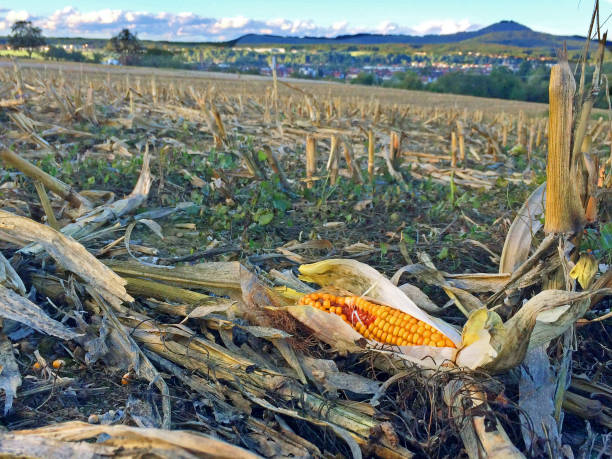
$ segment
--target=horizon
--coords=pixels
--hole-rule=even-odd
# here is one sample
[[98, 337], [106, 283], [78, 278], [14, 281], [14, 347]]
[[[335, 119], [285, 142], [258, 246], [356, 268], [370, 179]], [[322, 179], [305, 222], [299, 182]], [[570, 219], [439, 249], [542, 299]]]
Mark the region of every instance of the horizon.
[[[365, 20], [358, 2], [350, 2], [351, 8], [342, 8], [350, 3], [343, 0], [329, 5], [319, 0], [307, 4], [302, 3], [288, 4], [274, 1], [259, 5], [243, 0], [210, 3], [205, 13], [195, 0], [181, 2], [181, 9], [186, 8], [190, 11], [172, 11], [159, 1], [133, 1], [129, 10], [118, 8], [122, 3], [117, 0], [108, 0], [100, 10], [98, 0], [81, 1], [78, 8], [53, 0], [43, 3], [36, 0], [25, 0], [18, 2], [10, 0], [6, 6], [0, 7], [0, 35], [8, 35], [11, 24], [18, 20], [29, 20], [42, 29], [44, 35], [53, 38], [74, 38], [107, 39], [126, 27], [144, 40], [183, 42], [221, 42], [233, 40], [248, 34], [271, 35], [286, 37], [309, 37], [332, 38], [342, 35], [369, 34], [392, 35], [444, 35], [478, 30], [505, 20], [518, 23], [538, 32], [570, 36], [574, 35], [585, 36], [592, 11], [592, 5], [576, 0], [530, 2], [523, 0], [512, 1], [512, 14], [508, 14], [508, 8], [498, 2], [495, 6], [483, 0], [466, 1], [461, 3], [445, 0], [411, 7], [398, 0], [385, 0], [373, 5], [369, 4]], [[605, 0], [600, 6], [602, 16], [606, 21], [612, 14], [612, 0]], [[554, 18], [549, 18], [551, 7], [555, 12]], [[446, 17], [440, 18], [440, 9], [445, 11]]]

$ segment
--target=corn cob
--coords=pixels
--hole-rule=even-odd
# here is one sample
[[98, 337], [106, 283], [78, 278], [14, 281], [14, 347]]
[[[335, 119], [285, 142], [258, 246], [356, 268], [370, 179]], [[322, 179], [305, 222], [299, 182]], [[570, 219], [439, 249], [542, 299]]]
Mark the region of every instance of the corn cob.
[[453, 342], [434, 327], [407, 314], [391, 307], [377, 304], [356, 296], [338, 296], [326, 293], [315, 292], [304, 296], [299, 301], [299, 305], [308, 305], [324, 311], [338, 315], [353, 328], [367, 339], [371, 339], [385, 344], [405, 346], [410, 345], [426, 345], [436, 347], [456, 347]]

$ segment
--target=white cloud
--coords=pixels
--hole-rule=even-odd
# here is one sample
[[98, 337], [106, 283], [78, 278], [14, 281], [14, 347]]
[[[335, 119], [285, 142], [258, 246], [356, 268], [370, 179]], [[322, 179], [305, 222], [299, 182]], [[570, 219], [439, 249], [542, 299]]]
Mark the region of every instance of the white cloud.
[[25, 10], [17, 11], [13, 10], [9, 10], [6, 14], [5, 19], [6, 22], [12, 23], [18, 21], [24, 21], [29, 19], [30, 17], [29, 13]]
[[448, 19], [446, 20], [435, 20], [425, 21], [413, 27], [416, 32], [421, 35], [434, 34], [451, 34], [464, 31], [473, 30], [474, 25], [472, 24], [466, 19], [457, 21], [455, 20]]
[[166, 12], [154, 13], [142, 11], [131, 11], [115, 9], [105, 9], [83, 12], [71, 5], [43, 17], [32, 16], [28, 11], [0, 10], [0, 35], [8, 33], [10, 26], [14, 21], [28, 19], [43, 29], [43, 33], [49, 36], [63, 36], [108, 37], [125, 28], [135, 31], [141, 38], [155, 39], [205, 41], [226, 40], [250, 33], [290, 36], [325, 36], [330, 37], [338, 35], [360, 33], [406, 34], [451, 33], [467, 30], [473, 30], [475, 26], [466, 19], [460, 20], [431, 20], [411, 27], [403, 26], [391, 21], [384, 21], [374, 27], [354, 26], [345, 21], [338, 21], [328, 26], [320, 25], [309, 19], [301, 20], [291, 20], [280, 18], [265, 20], [252, 19], [242, 16], [216, 18], [201, 16], [190, 12], [170, 13]]

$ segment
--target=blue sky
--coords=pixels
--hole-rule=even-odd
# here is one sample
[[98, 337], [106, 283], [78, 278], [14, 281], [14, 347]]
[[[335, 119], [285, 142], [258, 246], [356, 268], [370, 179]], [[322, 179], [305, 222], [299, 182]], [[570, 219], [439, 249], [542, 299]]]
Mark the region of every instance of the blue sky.
[[[264, 1], [232, 0], [218, 1], [184, 0], [177, 2], [154, 0], [108, 0], [104, 1], [82, 0], [70, 2], [54, 0], [3, 0], [0, 4], [0, 34], [5, 34], [14, 20], [29, 19], [39, 25], [47, 36], [85, 36], [106, 38], [124, 27], [132, 28], [143, 38], [183, 40], [224, 40], [234, 38], [244, 33], [271, 33], [283, 35], [333, 35], [362, 32], [423, 34], [428, 33], [451, 33], [463, 30], [473, 30], [504, 19], [515, 20], [536, 30], [558, 34], [585, 34], [593, 5], [589, 0], [517, 0], [511, 1], [489, 0], [382, 0], [366, 1], [356, 0]], [[601, 15], [603, 20], [612, 13], [612, 0], [601, 0]]]

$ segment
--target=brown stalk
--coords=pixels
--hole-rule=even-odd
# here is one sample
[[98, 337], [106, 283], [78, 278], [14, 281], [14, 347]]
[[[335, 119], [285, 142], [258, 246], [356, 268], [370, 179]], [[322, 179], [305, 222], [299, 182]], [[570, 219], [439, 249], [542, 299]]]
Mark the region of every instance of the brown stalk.
[[47, 218], [47, 221], [52, 228], [56, 230], [60, 229], [47, 194], [44, 186], [40, 181], [35, 181], [34, 184], [36, 190]]
[[330, 184], [333, 185], [336, 183], [339, 171], [339, 160], [338, 137], [332, 134], [330, 142], [330, 151], [329, 158], [327, 166], [330, 176]]
[[590, 93], [585, 97], [580, 109], [580, 113], [579, 120], [575, 129], [574, 139], [571, 158], [572, 170], [582, 161], [581, 156], [581, 149], [584, 138], [586, 134], [591, 111], [600, 89], [601, 77], [601, 68], [605, 51], [605, 45], [607, 38], [607, 34], [604, 34], [603, 38], [599, 45], [596, 58], [596, 63]]
[[508, 128], [508, 122], [506, 119], [503, 123], [502, 130], [502, 146], [504, 146], [504, 148], [507, 144]]
[[368, 173], [370, 182], [373, 182], [374, 178], [374, 161], [375, 139], [374, 134], [372, 130], [368, 130]]
[[306, 176], [308, 180], [307, 184], [307, 188], [313, 188], [313, 183], [312, 178], [316, 172], [316, 158], [317, 154], [316, 149], [316, 139], [314, 136], [308, 135], [306, 139]]
[[465, 159], [465, 144], [464, 129], [464, 125], [462, 122], [458, 120], [457, 123], [457, 132], [459, 143], [459, 157], [462, 162], [462, 164]]
[[454, 129], [451, 133], [451, 167], [455, 168], [457, 165], [457, 137], [455, 132]]
[[573, 101], [576, 85], [566, 57], [562, 56], [560, 62], [552, 67], [549, 88], [550, 109], [549, 124], [546, 205], [545, 210], [545, 233], [566, 232], [580, 232], [585, 222], [584, 212], [573, 180], [571, 166], [571, 149], [573, 106]]
[[0, 157], [7, 165], [17, 169], [36, 181], [41, 183], [47, 188], [71, 204], [76, 209], [83, 207], [90, 210], [92, 206], [88, 200], [75, 191], [68, 185], [48, 174], [39, 168], [10, 150], [0, 143]]

